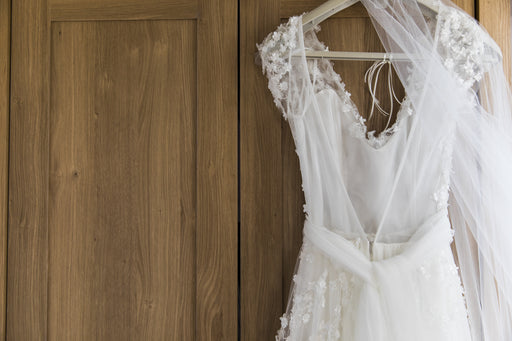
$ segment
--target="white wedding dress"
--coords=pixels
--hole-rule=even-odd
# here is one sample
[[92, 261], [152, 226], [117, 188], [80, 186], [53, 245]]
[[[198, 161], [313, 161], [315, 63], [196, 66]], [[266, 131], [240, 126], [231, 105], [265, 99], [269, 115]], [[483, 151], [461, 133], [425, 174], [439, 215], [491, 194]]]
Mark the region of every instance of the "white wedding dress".
[[[437, 131], [428, 131], [420, 124], [413, 138], [414, 154], [406, 163], [400, 163], [416, 112], [406, 97], [401, 106], [395, 123], [377, 136], [367, 130], [364, 120], [350, 98], [350, 94], [329, 60], [305, 59], [306, 49], [329, 50], [317, 37], [319, 26], [305, 33], [301, 30], [303, 14], [289, 18], [257, 45], [262, 64], [275, 104], [289, 124], [293, 136], [300, 165], [305, 202], [306, 219], [303, 227], [304, 237], [294, 275], [286, 311], [281, 318], [281, 326], [275, 340], [311, 340], [376, 341], [419, 340], [442, 341], [471, 340], [468, 316], [463, 287], [451, 248], [453, 234], [448, 213], [454, 120], [440, 119]], [[487, 67], [500, 58], [499, 47], [466, 12], [441, 5], [436, 20], [430, 20], [432, 33], [446, 67], [456, 75], [461, 87], [471, 88], [483, 75]]]

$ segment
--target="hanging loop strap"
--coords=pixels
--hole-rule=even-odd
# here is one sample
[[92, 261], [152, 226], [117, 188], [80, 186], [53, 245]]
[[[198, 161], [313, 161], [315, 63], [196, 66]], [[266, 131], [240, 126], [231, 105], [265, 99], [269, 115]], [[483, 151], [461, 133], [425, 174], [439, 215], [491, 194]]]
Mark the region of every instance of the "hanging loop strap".
[[[368, 85], [369, 91], [372, 98], [372, 104], [368, 120], [372, 118], [375, 108], [384, 115], [389, 117], [385, 129], [389, 127], [394, 106], [395, 99], [400, 105], [403, 102], [398, 99], [393, 87], [392, 76], [392, 55], [388, 54], [385, 54], [383, 60], [376, 61], [369, 67], [365, 73], [364, 80]], [[388, 112], [386, 111], [380, 106], [379, 101], [376, 96], [376, 90], [379, 74], [382, 69], [387, 63], [388, 67], [388, 85], [390, 101], [390, 111]]]

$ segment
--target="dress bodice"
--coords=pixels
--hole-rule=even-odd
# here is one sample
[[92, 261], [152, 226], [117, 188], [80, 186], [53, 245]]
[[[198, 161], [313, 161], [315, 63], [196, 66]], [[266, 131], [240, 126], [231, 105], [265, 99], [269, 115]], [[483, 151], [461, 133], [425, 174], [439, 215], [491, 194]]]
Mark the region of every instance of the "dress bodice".
[[[448, 205], [451, 166], [452, 144], [457, 117], [440, 112], [438, 117], [426, 118], [437, 122], [436, 129], [427, 130], [421, 116], [406, 98], [401, 106], [395, 123], [377, 136], [367, 130], [364, 119], [355, 105], [339, 74], [334, 71], [332, 62], [326, 59], [305, 59], [305, 50], [328, 50], [327, 46], [317, 38], [318, 25], [308, 32], [302, 32], [302, 14], [291, 17], [257, 45], [264, 72], [268, 78], [268, 85], [277, 107], [290, 126], [300, 163], [305, 201], [304, 210], [308, 219], [350, 239], [362, 237], [388, 243], [407, 241], [423, 221]], [[440, 4], [439, 12], [431, 23], [432, 36], [446, 68], [452, 71], [461, 86], [470, 91], [478, 91], [475, 86], [487, 68], [501, 58], [501, 51], [487, 33], [481, 30], [476, 21], [462, 10]], [[410, 135], [416, 119], [415, 134]], [[403, 162], [403, 155], [407, 155], [407, 162]]]

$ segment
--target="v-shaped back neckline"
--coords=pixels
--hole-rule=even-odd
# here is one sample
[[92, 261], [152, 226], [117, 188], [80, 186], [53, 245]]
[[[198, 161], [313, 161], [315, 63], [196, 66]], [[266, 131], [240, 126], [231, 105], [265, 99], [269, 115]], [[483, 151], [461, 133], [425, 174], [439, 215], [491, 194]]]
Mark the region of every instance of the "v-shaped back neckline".
[[[380, 153], [386, 149], [388, 145], [393, 144], [392, 140], [396, 140], [395, 133], [389, 135], [384, 143], [377, 147], [372, 146], [371, 141], [367, 136], [369, 127], [361, 121], [366, 120], [357, 106], [350, 96], [350, 92], [346, 88], [346, 84], [341, 75], [334, 70], [331, 65], [328, 65], [329, 72], [332, 74], [337, 87], [341, 92], [329, 85], [328, 90], [333, 91], [340, 101], [348, 103], [352, 108], [352, 123], [357, 124], [364, 133], [359, 140], [372, 152]], [[305, 55], [306, 47], [306, 42], [305, 35], [303, 31], [303, 17], [306, 12], [301, 13], [303, 14], [297, 16], [298, 34], [300, 49], [300, 57], [305, 70], [309, 77], [306, 77], [306, 81], [313, 94], [314, 92], [314, 85], [310, 77], [307, 59]], [[405, 129], [402, 126], [406, 123], [408, 115], [404, 115], [404, 111], [413, 110], [409, 99], [405, 96], [402, 103], [398, 107], [396, 114], [397, 116], [395, 122], [390, 126], [384, 130], [378, 133], [378, 136], [374, 136], [375, 140], [381, 138], [381, 134], [384, 134], [389, 131]], [[326, 43], [320, 40], [312, 28], [311, 34], [315, 42], [324, 46], [328, 51], [329, 49]], [[436, 22], [435, 34], [437, 35], [437, 20]], [[401, 119], [401, 116], [405, 116], [406, 119]]]
[[[378, 237], [383, 227], [386, 218], [389, 205], [393, 198], [393, 194], [388, 196], [389, 201], [382, 216], [378, 221], [379, 222], [375, 231], [370, 233], [362, 223], [353, 201], [350, 196], [342, 175], [342, 171], [337, 165], [338, 174], [340, 177], [340, 183], [348, 205], [349, 209], [352, 213], [360, 231], [368, 242], [378, 242]], [[311, 80], [305, 52], [305, 47], [306, 43], [303, 30], [303, 17], [306, 12], [296, 16], [298, 19], [296, 23], [298, 25], [297, 29], [299, 42], [300, 59], [306, 73], [306, 81], [313, 95], [314, 92], [314, 85]], [[436, 18], [434, 33], [434, 49], [437, 48], [437, 38], [439, 30], [439, 18]], [[360, 141], [361, 143], [365, 143], [374, 151], [379, 151], [368, 144], [368, 139], [364, 136], [364, 141]], [[327, 48], [329, 47], [317, 38], [313, 31], [314, 38]], [[410, 131], [409, 130], [406, 143], [408, 145], [410, 136]], [[317, 108], [318, 106], [315, 96], [312, 96]], [[394, 183], [398, 180], [399, 174], [393, 180]], [[398, 113], [405, 107], [401, 105], [398, 111]], [[339, 97], [340, 97], [338, 92], [330, 87], [329, 89], [334, 90]], [[338, 73], [334, 72], [340, 79], [342, 78]], [[357, 106], [353, 105], [354, 109], [357, 110]], [[413, 115], [416, 120], [418, 115]], [[395, 137], [396, 133], [395, 133], [390, 137]], [[391, 141], [387, 141], [385, 145], [386, 145]], [[403, 119], [402, 122], [406, 122]], [[370, 239], [369, 236], [373, 236]]]
[[[327, 65], [328, 73], [332, 74], [333, 81], [336, 83], [336, 87], [329, 86], [327, 90], [332, 91], [340, 101], [348, 104], [351, 108], [350, 124], [355, 124], [362, 133], [355, 137], [372, 152], [380, 153], [387, 148], [388, 145], [392, 145], [395, 138], [396, 133], [389, 134], [390, 131], [393, 132], [401, 130], [406, 121], [403, 116], [408, 117], [404, 115], [405, 111], [411, 110], [411, 105], [409, 100], [406, 95], [401, 104], [399, 104], [396, 113], [396, 119], [394, 123], [371, 138], [368, 138], [369, 128], [364, 122], [366, 119], [357, 105], [352, 99], [350, 93], [346, 88], [346, 83], [338, 72], [337, 73], [331, 65]], [[299, 23], [301, 31], [299, 39], [301, 40], [301, 58], [304, 57], [305, 68], [308, 70], [307, 61], [305, 57], [306, 43], [304, 33], [302, 30], [302, 14], [299, 19]], [[313, 28], [311, 34], [314, 41], [318, 44], [327, 47], [324, 41], [320, 41]], [[377, 146], [372, 145], [372, 141], [382, 139], [385, 134], [385, 142]], [[314, 85], [308, 76], [307, 80], [309, 88], [314, 89]]]

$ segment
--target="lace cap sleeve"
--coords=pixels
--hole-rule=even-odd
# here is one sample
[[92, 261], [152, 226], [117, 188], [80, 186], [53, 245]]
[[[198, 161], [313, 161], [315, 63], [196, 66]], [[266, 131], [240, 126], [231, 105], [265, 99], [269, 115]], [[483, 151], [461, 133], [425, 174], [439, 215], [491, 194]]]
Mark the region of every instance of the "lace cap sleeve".
[[287, 22], [282, 23], [272, 32], [267, 35], [262, 42], [256, 45], [263, 73], [268, 79], [268, 86], [273, 96], [274, 102], [286, 120], [292, 113], [290, 102], [290, 72], [292, 71], [291, 56], [294, 50], [298, 46], [297, 39], [298, 31], [297, 26], [298, 20], [298, 16], [294, 16], [289, 18]]
[[438, 20], [441, 20], [439, 34], [439, 45], [440, 51], [444, 58], [443, 62], [448, 69], [453, 72], [464, 87], [470, 88], [476, 85], [482, 78], [485, 73], [495, 64], [499, 63], [502, 59], [502, 53], [498, 45], [478, 22], [478, 21], [462, 10], [454, 7], [442, 6], [440, 9]]

